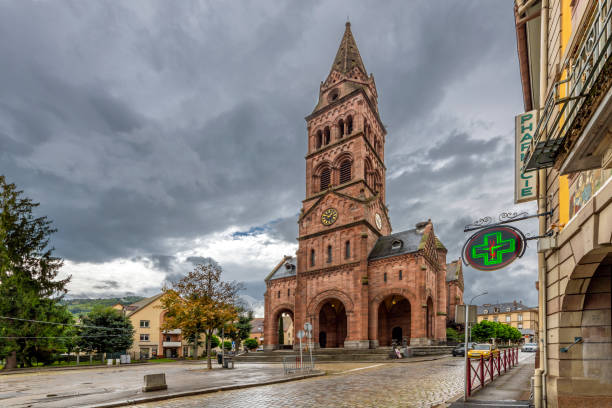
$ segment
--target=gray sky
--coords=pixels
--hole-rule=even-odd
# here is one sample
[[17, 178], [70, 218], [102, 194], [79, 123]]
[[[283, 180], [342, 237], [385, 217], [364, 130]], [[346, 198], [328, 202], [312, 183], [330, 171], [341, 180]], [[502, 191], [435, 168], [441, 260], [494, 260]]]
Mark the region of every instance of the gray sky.
[[[375, 75], [382, 119], [388, 130], [386, 150], [388, 204], [394, 232], [413, 227], [416, 222], [431, 218], [437, 233], [449, 250], [449, 261], [457, 257], [466, 237], [462, 227], [472, 220], [513, 208], [534, 212], [535, 204], [513, 205], [513, 117], [523, 111], [513, 19], [512, 2], [470, 1], [309, 2], [305, 1], [200, 2], [182, 1], [14, 1], [0, 1], [0, 172], [41, 205], [39, 212], [50, 217], [59, 231], [52, 239], [57, 254], [66, 260], [63, 272], [72, 274], [71, 296], [149, 295], [157, 292], [164, 280], [180, 276], [203, 258], [213, 258], [224, 267], [226, 278], [246, 281], [250, 297], [263, 298], [263, 279], [283, 255], [296, 251], [297, 216], [304, 194], [306, 139], [305, 117], [315, 107], [320, 83], [328, 74], [348, 16], [366, 68]], [[523, 259], [498, 272], [464, 271], [468, 295], [487, 289], [490, 295], [481, 300], [537, 302], [535, 250], [530, 247]], [[525, 232], [537, 232], [537, 221], [522, 223]]]

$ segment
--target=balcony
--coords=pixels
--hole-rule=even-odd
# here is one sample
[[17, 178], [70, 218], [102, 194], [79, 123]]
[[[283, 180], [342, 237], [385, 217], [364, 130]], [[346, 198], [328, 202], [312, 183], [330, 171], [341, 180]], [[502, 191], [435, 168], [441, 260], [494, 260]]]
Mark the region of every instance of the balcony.
[[610, 85], [612, 74], [612, 0], [599, 0], [590, 23], [586, 29], [584, 37], [576, 52], [568, 55], [561, 67], [561, 72], [565, 73], [565, 78], [554, 84], [546, 100], [529, 148], [523, 162], [523, 170], [528, 171], [550, 167], [563, 161], [562, 174], [601, 167], [610, 153], [606, 150], [609, 145], [611, 136], [608, 130], [612, 120], [612, 99], [610, 91]]
[[162, 343], [163, 347], [172, 348], [177, 347], [181, 347], [182, 343], [179, 341], [165, 341]]
[[161, 332], [164, 334], [169, 334], [173, 335], [181, 334], [181, 329], [171, 329], [173, 330], [168, 330]]

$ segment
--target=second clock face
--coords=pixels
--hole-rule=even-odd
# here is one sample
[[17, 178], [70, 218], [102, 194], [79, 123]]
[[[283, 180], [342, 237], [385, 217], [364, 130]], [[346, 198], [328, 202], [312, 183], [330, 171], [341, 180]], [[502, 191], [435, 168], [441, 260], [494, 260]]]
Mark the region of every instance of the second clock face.
[[379, 230], [382, 228], [382, 221], [381, 217], [377, 212], [375, 215], [375, 219], [376, 225]]
[[322, 224], [327, 226], [331, 225], [336, 221], [338, 217], [338, 213], [336, 209], [332, 208], [329, 208], [323, 212], [321, 216], [321, 220]]

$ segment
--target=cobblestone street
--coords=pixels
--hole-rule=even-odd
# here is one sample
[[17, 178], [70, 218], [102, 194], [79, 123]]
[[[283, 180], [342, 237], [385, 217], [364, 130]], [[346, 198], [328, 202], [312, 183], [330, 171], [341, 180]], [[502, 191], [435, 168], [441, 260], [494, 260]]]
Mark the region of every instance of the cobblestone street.
[[353, 369], [313, 379], [253, 388], [144, 404], [136, 406], [149, 408], [158, 407], [176, 408], [199, 407], [297, 407], [429, 407], [433, 404], [442, 402], [462, 392], [463, 388], [463, 358], [450, 358], [413, 363], [396, 363], [372, 364], [363, 368]]

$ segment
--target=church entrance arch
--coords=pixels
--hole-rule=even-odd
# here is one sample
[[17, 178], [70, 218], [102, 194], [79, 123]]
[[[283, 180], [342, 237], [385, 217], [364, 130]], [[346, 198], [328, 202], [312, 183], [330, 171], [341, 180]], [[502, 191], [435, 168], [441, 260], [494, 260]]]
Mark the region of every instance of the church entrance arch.
[[410, 341], [411, 321], [411, 304], [405, 297], [394, 294], [386, 297], [381, 301], [378, 307], [378, 338], [379, 346], [391, 346], [394, 341], [398, 344], [402, 344], [405, 339], [408, 345]]
[[272, 320], [273, 324], [272, 339], [271, 343], [275, 346], [276, 349], [291, 348], [293, 347], [294, 337], [293, 333], [294, 319], [294, 314], [292, 309], [286, 306], [277, 307]]
[[344, 347], [344, 342], [347, 336], [347, 316], [344, 304], [339, 299], [329, 299], [321, 306], [318, 316], [318, 339], [320, 348], [333, 348]]

